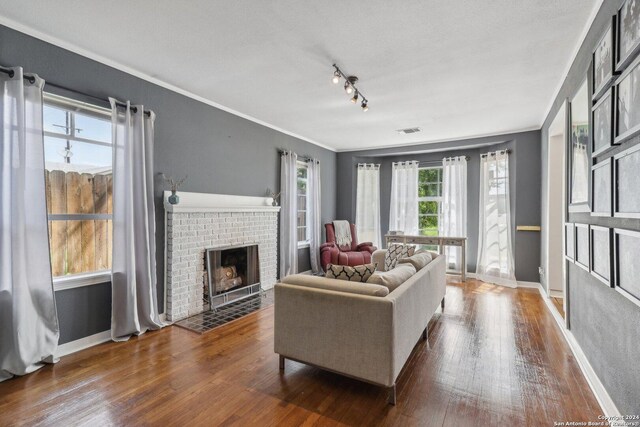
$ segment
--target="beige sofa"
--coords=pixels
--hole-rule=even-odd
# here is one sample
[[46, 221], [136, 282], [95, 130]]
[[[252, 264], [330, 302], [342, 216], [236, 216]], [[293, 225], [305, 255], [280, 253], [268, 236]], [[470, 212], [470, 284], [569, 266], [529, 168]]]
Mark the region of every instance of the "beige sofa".
[[[440, 303], [444, 309], [445, 285], [445, 258], [434, 254], [434, 259], [389, 294], [386, 287], [365, 283], [357, 283], [307, 275], [290, 275], [275, 285], [275, 327], [274, 350], [280, 357], [280, 369], [284, 369], [285, 358], [301, 362], [378, 385], [390, 388], [389, 403], [395, 404], [395, 387], [397, 378], [421, 335], [426, 339], [428, 323]], [[373, 255], [373, 261], [383, 268], [385, 250], [378, 250]]]

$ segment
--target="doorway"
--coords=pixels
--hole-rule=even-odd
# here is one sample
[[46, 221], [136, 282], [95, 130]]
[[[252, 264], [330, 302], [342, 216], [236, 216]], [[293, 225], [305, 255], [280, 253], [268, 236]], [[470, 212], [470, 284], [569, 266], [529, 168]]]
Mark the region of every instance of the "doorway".
[[545, 288], [547, 294], [560, 314], [564, 319], [566, 310], [565, 287], [564, 231], [566, 194], [565, 185], [565, 166], [567, 111], [566, 104], [563, 104], [549, 128], [548, 141], [547, 205], [546, 220], [547, 225], [545, 235], [547, 242], [547, 255], [545, 259], [544, 274], [546, 279]]

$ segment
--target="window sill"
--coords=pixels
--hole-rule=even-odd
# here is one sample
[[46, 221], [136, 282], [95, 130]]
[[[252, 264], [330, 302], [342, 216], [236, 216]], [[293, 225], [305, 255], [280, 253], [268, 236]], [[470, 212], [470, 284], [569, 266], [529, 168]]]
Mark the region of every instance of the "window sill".
[[310, 248], [310, 242], [298, 242], [298, 246], [297, 244], [298, 249]]
[[111, 271], [102, 271], [98, 272], [58, 277], [53, 279], [54, 291], [59, 291], [71, 289], [105, 283], [111, 281]]

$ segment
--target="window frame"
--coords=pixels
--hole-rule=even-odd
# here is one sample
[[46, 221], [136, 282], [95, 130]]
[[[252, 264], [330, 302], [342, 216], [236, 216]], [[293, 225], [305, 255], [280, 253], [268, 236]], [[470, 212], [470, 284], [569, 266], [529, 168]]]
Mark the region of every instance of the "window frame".
[[[296, 203], [296, 213], [305, 212], [305, 226], [296, 225], [296, 237], [299, 229], [305, 227], [305, 241], [298, 240], [297, 245], [298, 249], [310, 247], [310, 232], [308, 212], [309, 200], [308, 164], [306, 162], [298, 160], [296, 167], [296, 189], [297, 191], [297, 185], [299, 181], [304, 181], [306, 190], [305, 191], [305, 205], [304, 209], [300, 209], [300, 206]], [[306, 178], [300, 178], [297, 173], [299, 169], [307, 169], [307, 174]], [[299, 194], [296, 190], [296, 201], [298, 200]], [[297, 222], [297, 215], [296, 220]]]
[[[436, 217], [439, 231], [440, 222], [442, 219], [442, 203], [443, 167], [441, 166], [426, 166], [417, 168], [419, 171], [424, 170], [439, 170], [439, 181], [428, 181], [424, 182], [418, 181], [418, 192], [422, 185], [437, 184], [440, 196], [431, 196], [417, 197], [419, 207], [420, 202], [437, 202], [437, 213], [435, 214], [430, 213], [426, 214], [421, 214], [418, 208], [418, 222], [420, 226], [420, 217]], [[422, 228], [419, 227], [419, 231], [420, 235], [428, 236], [426, 234], [422, 234]]]
[[[84, 138], [76, 135], [75, 118], [76, 113], [102, 120], [111, 121], [111, 110], [106, 108], [50, 93], [44, 91], [43, 105], [64, 110], [71, 113], [67, 134], [52, 132], [43, 130], [43, 137], [49, 137], [99, 146], [113, 147], [113, 143]], [[52, 277], [54, 292], [81, 287], [111, 282], [112, 274], [112, 269], [107, 269]], [[76, 213], [68, 214], [47, 214], [47, 221], [76, 221], [113, 220], [113, 213]]]

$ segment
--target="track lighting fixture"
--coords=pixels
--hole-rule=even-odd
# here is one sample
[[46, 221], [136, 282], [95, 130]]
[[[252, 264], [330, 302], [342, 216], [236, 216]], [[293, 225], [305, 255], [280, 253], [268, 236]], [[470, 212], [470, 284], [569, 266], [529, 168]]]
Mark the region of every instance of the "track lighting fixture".
[[358, 81], [358, 76], [346, 76], [339, 68], [336, 64], [332, 64], [335, 70], [333, 74], [332, 81], [334, 84], [338, 84], [340, 82], [340, 78], [345, 78], [344, 88], [345, 92], [349, 95], [354, 94], [350, 99], [351, 102], [355, 104], [357, 103], [359, 98], [362, 97], [361, 107], [364, 112], [368, 111], [368, 99], [357, 89], [355, 85]]

